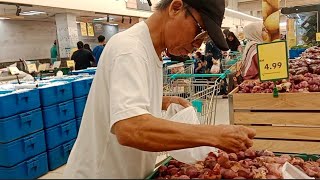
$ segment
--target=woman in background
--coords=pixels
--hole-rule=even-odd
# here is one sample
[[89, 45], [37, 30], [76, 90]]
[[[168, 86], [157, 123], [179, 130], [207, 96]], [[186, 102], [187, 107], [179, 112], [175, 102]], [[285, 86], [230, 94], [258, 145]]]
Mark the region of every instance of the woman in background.
[[244, 33], [245, 37], [248, 41], [246, 45], [245, 49], [243, 53], [242, 63], [241, 72], [243, 79], [254, 79], [258, 78], [259, 71], [258, 68], [257, 44], [263, 43], [263, 32], [264, 27], [262, 22], [255, 22], [244, 27]]
[[84, 44], [84, 49], [85, 49], [91, 52], [92, 54], [92, 51], [89, 44]]
[[200, 53], [202, 52], [196, 52], [195, 55], [195, 74], [204, 74], [206, 69], [206, 61], [204, 60], [204, 56]]
[[233, 51], [239, 51], [241, 52], [242, 50], [240, 41], [238, 39], [233, 32], [229, 32], [226, 39], [228, 45], [230, 50]]

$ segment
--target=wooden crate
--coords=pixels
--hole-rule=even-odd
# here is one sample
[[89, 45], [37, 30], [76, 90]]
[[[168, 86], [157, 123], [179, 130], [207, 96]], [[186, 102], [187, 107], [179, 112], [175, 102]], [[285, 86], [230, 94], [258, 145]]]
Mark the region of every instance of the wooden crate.
[[237, 93], [239, 89], [235, 89], [229, 96], [230, 115], [231, 123], [237, 125], [243, 125], [251, 127], [257, 131], [257, 135], [254, 141], [254, 148], [258, 150], [268, 149], [275, 152], [286, 153], [297, 153], [320, 154], [320, 93], [289, 93], [279, 94], [279, 98], [274, 98], [272, 94], [243, 94]]

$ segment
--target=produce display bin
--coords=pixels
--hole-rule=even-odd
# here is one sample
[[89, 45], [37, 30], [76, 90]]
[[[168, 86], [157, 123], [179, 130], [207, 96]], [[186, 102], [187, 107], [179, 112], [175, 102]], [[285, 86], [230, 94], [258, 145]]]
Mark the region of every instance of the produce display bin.
[[77, 139], [74, 139], [70, 141], [51, 150], [48, 150], [48, 163], [49, 169], [50, 171], [54, 170], [63, 165], [66, 164], [67, 161], [73, 146], [76, 140]]
[[65, 84], [53, 85], [47, 85], [40, 87], [39, 88], [41, 103], [42, 106], [45, 107], [59, 103], [60, 103], [73, 99], [73, 96], [72, 83], [63, 83]]
[[40, 101], [39, 92], [36, 88], [31, 90], [15, 91], [7, 93], [0, 94], [0, 110], [1, 108], [0, 114], [0, 118], [4, 118], [12, 116], [20, 113], [29, 111], [40, 107]]
[[78, 118], [78, 117], [82, 117], [85, 107], [87, 99], [87, 96], [83, 96], [85, 97], [75, 98], [74, 101], [75, 117]]
[[0, 179], [36, 179], [40, 177], [48, 172], [48, 166], [47, 153], [43, 153], [30, 159], [26, 161], [20, 163], [13, 167], [5, 168], [7, 167], [0, 167]]
[[0, 166], [5, 167], [10, 167], [15, 165], [27, 159], [44, 152], [46, 151], [46, 147], [44, 131], [39, 131], [39, 132], [32, 134], [14, 141], [7, 143], [0, 143]]
[[4, 143], [9, 142], [27, 135], [41, 130], [42, 128], [43, 130], [43, 123], [42, 112], [40, 108], [38, 108], [38, 109], [16, 115], [6, 118], [4, 118], [0, 119], [0, 143]]
[[[310, 160], [315, 161], [317, 161], [320, 157], [319, 155], [305, 154], [287, 154], [294, 157], [299, 157], [306, 161]], [[158, 169], [160, 167], [156, 167], [156, 168], [150, 175], [145, 178], [146, 179], [155, 179], [158, 175], [159, 174]], [[161, 167], [161, 165], [163, 166], [167, 166], [169, 162], [169, 161], [173, 159], [171, 156], [167, 157], [160, 165]], [[281, 153], [275, 153], [276, 156], [280, 156], [283, 154]]]
[[67, 122], [53, 127], [46, 130], [45, 130], [47, 146], [47, 149], [50, 150], [56, 147], [73, 139], [76, 138], [77, 134], [77, 131], [76, 120], [72, 120]]
[[83, 78], [76, 80], [75, 80], [72, 82], [73, 92], [75, 98], [86, 96], [88, 95], [93, 81], [93, 77], [88, 77], [90, 78]]
[[43, 108], [43, 112], [44, 126], [45, 128], [49, 128], [75, 118], [75, 112], [74, 101], [72, 100], [70, 101], [69, 101]]
[[297, 153], [320, 154], [320, 93], [280, 93], [278, 98], [274, 98], [272, 94], [252, 93], [246, 94], [238, 93], [238, 88], [229, 94], [229, 106], [231, 123], [237, 125], [244, 125], [256, 130], [257, 134], [254, 140], [254, 148], [258, 150], [268, 149], [274, 152], [287, 153]]

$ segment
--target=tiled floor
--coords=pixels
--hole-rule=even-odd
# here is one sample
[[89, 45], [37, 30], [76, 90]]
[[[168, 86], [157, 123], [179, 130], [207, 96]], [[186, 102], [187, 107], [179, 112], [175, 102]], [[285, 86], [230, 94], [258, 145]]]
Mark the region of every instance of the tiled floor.
[[[215, 124], [229, 124], [229, 110], [228, 99], [218, 99], [217, 107], [216, 122]], [[40, 179], [62, 179], [65, 166], [63, 166], [41, 177]], [[157, 162], [160, 162], [166, 156], [162, 156], [157, 159]]]

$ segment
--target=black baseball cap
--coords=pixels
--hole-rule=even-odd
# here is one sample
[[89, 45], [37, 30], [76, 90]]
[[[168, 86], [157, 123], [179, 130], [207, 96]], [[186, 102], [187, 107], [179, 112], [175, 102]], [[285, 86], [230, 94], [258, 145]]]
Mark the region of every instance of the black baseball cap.
[[221, 28], [222, 22], [224, 18], [225, 8], [225, 0], [183, 0], [183, 3], [184, 2], [199, 12], [205, 25], [207, 31], [210, 37], [218, 48], [225, 51], [229, 50], [229, 48], [223, 35]]

